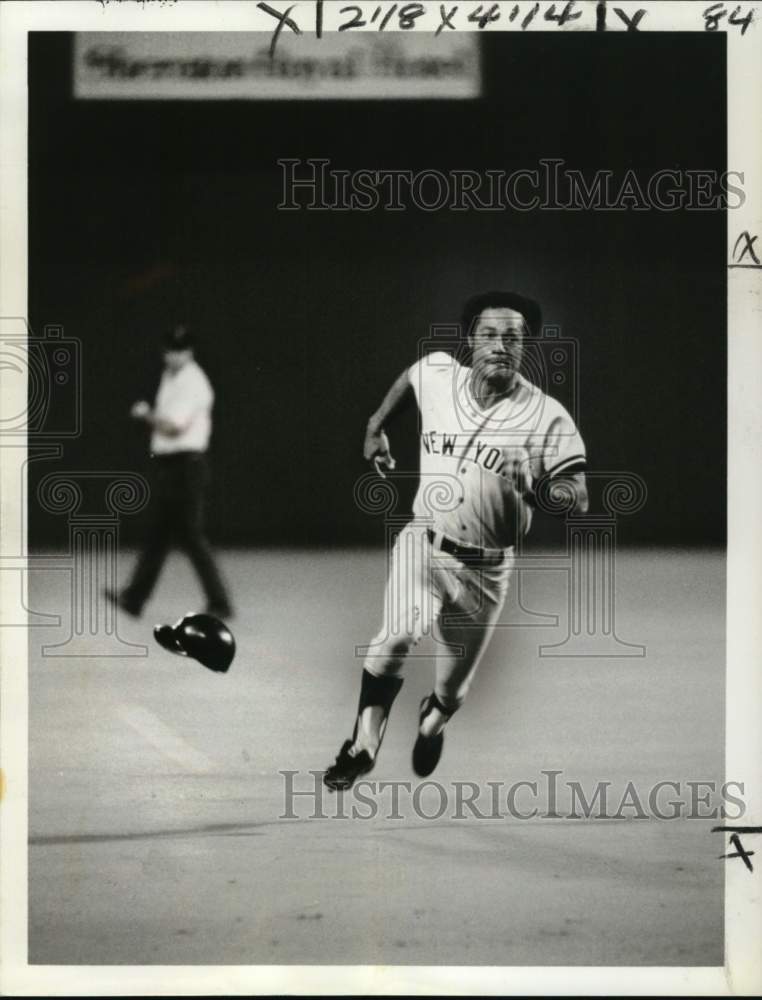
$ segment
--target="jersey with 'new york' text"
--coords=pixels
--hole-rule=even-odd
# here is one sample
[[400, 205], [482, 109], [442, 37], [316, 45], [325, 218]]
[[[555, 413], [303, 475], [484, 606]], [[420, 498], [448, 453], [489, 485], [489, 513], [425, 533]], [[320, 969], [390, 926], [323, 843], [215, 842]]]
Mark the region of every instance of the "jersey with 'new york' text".
[[572, 418], [564, 406], [519, 374], [510, 393], [486, 409], [480, 408], [471, 391], [471, 370], [443, 351], [424, 356], [408, 370], [420, 411], [420, 482], [413, 508], [415, 515], [460, 544], [490, 549], [506, 549], [530, 529], [532, 510], [523, 498], [541, 476], [582, 470], [586, 459], [585, 445]]

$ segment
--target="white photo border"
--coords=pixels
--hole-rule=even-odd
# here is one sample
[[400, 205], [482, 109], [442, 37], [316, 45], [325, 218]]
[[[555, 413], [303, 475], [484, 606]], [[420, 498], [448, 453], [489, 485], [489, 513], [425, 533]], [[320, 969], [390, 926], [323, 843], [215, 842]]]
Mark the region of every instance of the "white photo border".
[[[25, 628], [0, 628], [1, 677], [0, 838], [0, 994], [11, 995], [390, 994], [486, 994], [750, 995], [762, 990], [762, 902], [758, 866], [751, 878], [742, 864], [726, 865], [725, 968], [502, 967], [244, 966], [29, 966], [27, 962], [27, 648]], [[762, 451], [762, 268], [728, 266], [728, 474], [726, 774], [745, 785], [746, 825], [762, 825], [762, 671], [758, 668], [762, 642]], [[27, 316], [27, 33], [31, 31], [273, 31], [274, 19], [253, 0], [120, 0], [0, 3], [0, 207], [0, 317]], [[607, 31], [623, 31], [644, 11], [636, 27], [642, 33], [707, 31], [706, 8], [725, 12], [716, 25], [727, 41], [728, 167], [744, 172], [745, 204], [728, 215], [728, 265], [741, 232], [762, 236], [762, 63], [762, 5], [758, 3], [711, 3], [706, 0], [622, 0], [604, 5], [594, 0], [574, 0], [573, 8], [583, 16], [560, 27], [537, 18], [526, 30], [595, 31], [602, 8], [607, 9]], [[23, 445], [0, 448], [0, 559], [26, 553], [19, 508], [26, 450]], [[22, 412], [25, 402], [17, 384], [0, 373], [0, 404], [5, 414]], [[424, 0], [425, 13], [415, 31], [434, 32], [441, 22], [440, 2]], [[465, 16], [479, 5], [470, 0], [449, 0], [445, 8], [459, 7], [456, 30], [481, 30]], [[0, 573], [0, 607], [16, 599], [17, 574]], [[336, 2], [321, 4], [324, 32], [336, 31], [341, 7]], [[297, 15], [311, 31], [319, 0], [299, 0]], [[744, 33], [730, 18], [735, 9], [753, 16]], [[705, 457], [707, 486], [712, 489], [716, 478], [712, 456]], [[506, 17], [483, 30], [518, 30]], [[275, 0], [269, 5], [283, 11], [291, 4]], [[514, 0], [500, 0], [496, 6], [510, 10]], [[357, 6], [374, 9], [379, 3], [363, 0]]]

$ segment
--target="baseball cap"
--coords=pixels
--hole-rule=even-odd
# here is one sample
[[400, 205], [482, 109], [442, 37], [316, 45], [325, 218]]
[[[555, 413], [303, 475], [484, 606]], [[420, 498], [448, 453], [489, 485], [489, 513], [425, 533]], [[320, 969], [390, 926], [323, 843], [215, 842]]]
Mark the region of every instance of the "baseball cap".
[[183, 324], [177, 324], [164, 335], [164, 344], [165, 350], [180, 351], [188, 350], [194, 348], [194, 339], [187, 327]]
[[540, 306], [536, 301], [512, 291], [492, 291], [473, 296], [464, 304], [461, 321], [464, 334], [470, 333], [473, 322], [485, 308], [507, 308], [521, 313], [531, 334], [536, 336], [540, 333], [542, 325], [542, 315]]

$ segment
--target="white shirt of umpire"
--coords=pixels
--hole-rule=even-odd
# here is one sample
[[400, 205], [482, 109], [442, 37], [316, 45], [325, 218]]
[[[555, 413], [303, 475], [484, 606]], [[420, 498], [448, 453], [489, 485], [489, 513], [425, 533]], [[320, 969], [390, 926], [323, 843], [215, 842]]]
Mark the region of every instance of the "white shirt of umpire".
[[174, 373], [164, 370], [154, 405], [155, 416], [172, 422], [184, 428], [180, 434], [171, 436], [154, 429], [151, 440], [151, 452], [156, 455], [165, 455], [188, 451], [203, 452], [207, 450], [211, 433], [211, 412], [214, 401], [214, 394], [207, 376], [196, 362], [191, 359], [178, 371]]
[[434, 352], [414, 364], [408, 372], [421, 413], [420, 485], [413, 507], [415, 515], [457, 543], [495, 550], [512, 547], [518, 534], [528, 533], [532, 517], [531, 508], [521, 500], [517, 502], [513, 484], [519, 482], [522, 492], [546, 474], [554, 475], [585, 464], [586, 448], [574, 422], [562, 404], [520, 375], [511, 394], [486, 410], [479, 408], [470, 391], [470, 370], [445, 352]]

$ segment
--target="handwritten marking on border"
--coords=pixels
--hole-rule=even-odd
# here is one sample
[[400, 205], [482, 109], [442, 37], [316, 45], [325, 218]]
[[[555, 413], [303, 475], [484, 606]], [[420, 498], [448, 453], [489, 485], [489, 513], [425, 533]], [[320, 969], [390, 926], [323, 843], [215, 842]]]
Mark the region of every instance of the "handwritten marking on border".
[[762, 827], [758, 826], [741, 826], [733, 825], [731, 826], [717, 826], [712, 828], [712, 832], [726, 832], [731, 833], [730, 844], [735, 850], [722, 855], [718, 856], [718, 860], [732, 859], [741, 859], [749, 872], [753, 872], [753, 865], [750, 859], [755, 853], [755, 851], [747, 851], [743, 846], [739, 834], [743, 833], [748, 835], [753, 834], [762, 834]]
[[[748, 230], [744, 230], [737, 239], [734, 245], [732, 255], [732, 262], [727, 266], [730, 268], [739, 268], [762, 269], [762, 264], [754, 249], [754, 245], [758, 239], [758, 235], [752, 236]], [[751, 262], [746, 260], [747, 255], [751, 258]]]

